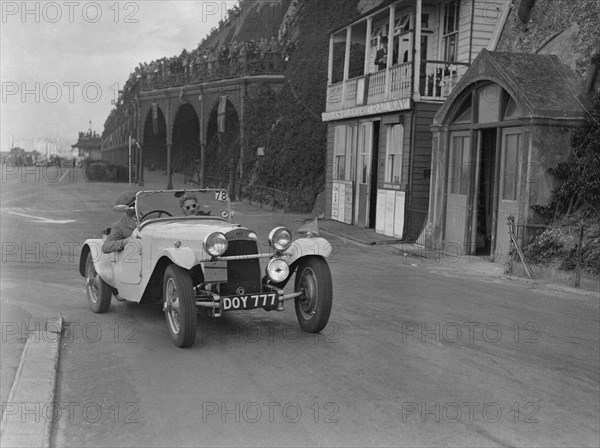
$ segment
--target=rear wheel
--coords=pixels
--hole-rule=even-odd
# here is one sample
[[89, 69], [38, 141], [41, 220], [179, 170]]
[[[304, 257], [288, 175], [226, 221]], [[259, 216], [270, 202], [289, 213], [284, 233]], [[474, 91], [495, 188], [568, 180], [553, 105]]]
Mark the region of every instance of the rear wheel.
[[188, 271], [176, 265], [172, 264], [167, 267], [165, 272], [163, 286], [164, 310], [169, 332], [174, 341], [176, 346], [183, 348], [191, 346], [195, 341], [197, 325], [196, 307], [191, 276]]
[[322, 257], [305, 257], [300, 263], [297, 270], [295, 280], [295, 292], [303, 291], [303, 294], [295, 299], [295, 307], [297, 318], [302, 329], [308, 332], [316, 333], [322, 330], [327, 324], [330, 316], [332, 305], [332, 283], [330, 271], [327, 263]]
[[89, 306], [94, 313], [105, 313], [109, 310], [112, 295], [112, 291], [109, 285], [105, 283], [95, 270], [92, 254], [88, 253], [86, 261], [86, 287]]

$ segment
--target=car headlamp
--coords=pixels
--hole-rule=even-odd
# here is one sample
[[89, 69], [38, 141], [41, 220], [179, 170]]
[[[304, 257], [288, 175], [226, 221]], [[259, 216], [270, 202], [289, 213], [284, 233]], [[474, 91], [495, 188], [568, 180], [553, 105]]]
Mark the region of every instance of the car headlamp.
[[283, 227], [277, 227], [272, 230], [269, 235], [269, 241], [272, 246], [278, 251], [284, 251], [289, 248], [292, 242], [292, 237], [290, 231]]
[[288, 277], [289, 273], [289, 267], [287, 263], [283, 259], [275, 258], [270, 261], [267, 266], [267, 274], [270, 279], [275, 283], [279, 283], [283, 281]]
[[219, 256], [225, 253], [227, 249], [228, 245], [227, 239], [223, 233], [219, 232], [215, 232], [207, 236], [204, 241], [204, 249], [209, 255], [214, 256]]

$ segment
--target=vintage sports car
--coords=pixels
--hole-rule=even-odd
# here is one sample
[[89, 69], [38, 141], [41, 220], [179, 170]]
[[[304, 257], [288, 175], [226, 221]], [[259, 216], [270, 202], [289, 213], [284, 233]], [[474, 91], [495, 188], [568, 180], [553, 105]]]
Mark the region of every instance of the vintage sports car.
[[[137, 219], [137, 227], [122, 251], [105, 254], [101, 250], [104, 239], [87, 239], [83, 245], [79, 267], [81, 275], [85, 278], [89, 305], [93, 313], [107, 312], [113, 295], [118, 299], [137, 303], [162, 301], [168, 329], [177, 347], [189, 347], [194, 343], [197, 329], [197, 312], [204, 311], [217, 319], [227, 312], [260, 308], [268, 311], [284, 311], [286, 301], [294, 299], [297, 318], [302, 329], [308, 332], [320, 332], [328, 323], [332, 305], [332, 284], [330, 271], [326, 259], [332, 252], [331, 245], [323, 238], [310, 235], [293, 240], [292, 232], [284, 227], [275, 227], [268, 237], [269, 251], [260, 252], [258, 236], [253, 231], [233, 222], [233, 215], [227, 191], [218, 189], [191, 189], [177, 191], [165, 190], [137, 192], [134, 208]], [[198, 199], [198, 213], [186, 217], [180, 207], [180, 198], [191, 193]], [[295, 273], [294, 289], [285, 293], [284, 289]], [[122, 213], [131, 209], [128, 205], [116, 205], [115, 210]], [[261, 263], [265, 266], [262, 274]]]

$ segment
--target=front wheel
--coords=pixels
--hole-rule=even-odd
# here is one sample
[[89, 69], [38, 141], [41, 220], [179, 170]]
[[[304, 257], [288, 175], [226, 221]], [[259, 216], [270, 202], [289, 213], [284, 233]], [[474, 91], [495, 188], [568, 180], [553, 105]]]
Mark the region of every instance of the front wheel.
[[88, 253], [86, 260], [86, 287], [88, 299], [88, 303], [93, 313], [105, 313], [109, 309], [112, 296], [112, 291], [108, 284], [106, 284], [96, 271], [94, 266], [92, 254]]
[[303, 294], [295, 299], [295, 307], [297, 318], [302, 329], [307, 332], [316, 333], [320, 332], [327, 324], [330, 316], [332, 305], [332, 283], [330, 271], [327, 263], [323, 258], [313, 256], [302, 259], [298, 267], [295, 278], [295, 292], [303, 291]]
[[163, 308], [166, 316], [167, 326], [176, 346], [183, 348], [190, 347], [195, 341], [197, 325], [196, 307], [191, 276], [188, 271], [176, 265], [173, 264], [168, 266], [165, 272], [163, 286], [163, 293], [164, 303]]

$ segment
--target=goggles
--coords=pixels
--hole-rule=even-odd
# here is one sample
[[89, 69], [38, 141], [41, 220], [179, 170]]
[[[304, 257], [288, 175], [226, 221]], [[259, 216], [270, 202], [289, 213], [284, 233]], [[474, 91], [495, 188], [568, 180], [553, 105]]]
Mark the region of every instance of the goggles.
[[186, 205], [185, 204], [184, 209], [187, 210], [195, 209], [199, 206], [198, 205], [197, 203], [194, 203]]

